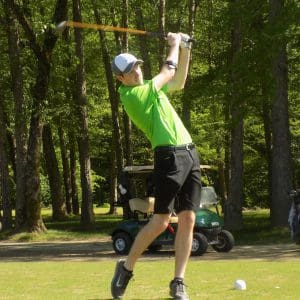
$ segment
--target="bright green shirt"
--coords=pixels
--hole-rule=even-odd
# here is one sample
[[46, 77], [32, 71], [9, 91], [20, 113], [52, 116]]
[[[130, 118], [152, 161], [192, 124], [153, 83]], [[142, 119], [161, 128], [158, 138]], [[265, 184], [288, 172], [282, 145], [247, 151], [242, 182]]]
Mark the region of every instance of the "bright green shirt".
[[135, 86], [134, 87], [121, 85], [118, 90], [120, 94], [121, 100], [125, 110], [132, 121], [137, 127], [143, 131], [151, 143], [153, 149], [158, 146], [167, 145], [181, 145], [191, 143], [192, 140], [188, 132], [184, 126], [181, 120], [170, 103], [166, 94], [167, 86], [165, 86], [158, 92], [155, 87], [152, 80], [145, 80], [143, 85]]

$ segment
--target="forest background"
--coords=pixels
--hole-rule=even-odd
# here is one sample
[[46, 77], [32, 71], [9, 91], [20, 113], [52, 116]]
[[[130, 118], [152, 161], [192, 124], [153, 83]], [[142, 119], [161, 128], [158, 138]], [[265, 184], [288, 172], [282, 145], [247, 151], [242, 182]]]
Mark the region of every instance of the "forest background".
[[[171, 96], [171, 100], [190, 132], [200, 154], [202, 164], [211, 166], [216, 173], [215, 184], [222, 203], [226, 227], [233, 229], [243, 228], [243, 207], [269, 207], [272, 226], [287, 226], [287, 217], [291, 202], [289, 195], [290, 189], [299, 187], [300, 173], [300, 92], [299, 88], [300, 66], [300, 2], [290, 0], [233, 0], [229, 1], [197, 0], [175, 1], [157, 0], [144, 1], [134, 0], [87, 1], [47, 0], [36, 1], [20, 0], [1, 0], [0, 13], [0, 136], [1, 218], [2, 228], [40, 232], [46, 230], [41, 215], [42, 206], [51, 206], [53, 220], [64, 220], [69, 214], [80, 214], [82, 227], [92, 228], [94, 223], [93, 204], [115, 203], [118, 198], [117, 186], [120, 172], [125, 165], [152, 165], [152, 153], [149, 143], [129, 121], [119, 102], [116, 82], [111, 72], [110, 63], [115, 54], [129, 51], [144, 60], [144, 78], [150, 78], [157, 73], [164, 60], [167, 46], [163, 39], [109, 32], [68, 28], [61, 34], [56, 33], [55, 26], [65, 20], [143, 29], [156, 32], [185, 32], [196, 40], [193, 46], [189, 75], [184, 91]], [[116, 209], [111, 205], [110, 214]]]

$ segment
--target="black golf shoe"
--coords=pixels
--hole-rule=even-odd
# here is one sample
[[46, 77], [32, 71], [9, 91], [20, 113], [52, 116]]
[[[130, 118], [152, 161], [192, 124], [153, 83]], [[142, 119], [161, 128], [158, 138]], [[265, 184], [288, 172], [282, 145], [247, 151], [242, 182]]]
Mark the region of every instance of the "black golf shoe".
[[170, 296], [171, 296], [173, 300], [189, 300], [189, 298], [186, 292], [185, 285], [182, 280], [179, 280], [175, 279], [170, 282]]
[[111, 292], [113, 299], [121, 299], [124, 294], [129, 281], [132, 277], [133, 276], [132, 272], [127, 271], [124, 267], [125, 259], [121, 259], [117, 262], [116, 266], [114, 276], [111, 282]]

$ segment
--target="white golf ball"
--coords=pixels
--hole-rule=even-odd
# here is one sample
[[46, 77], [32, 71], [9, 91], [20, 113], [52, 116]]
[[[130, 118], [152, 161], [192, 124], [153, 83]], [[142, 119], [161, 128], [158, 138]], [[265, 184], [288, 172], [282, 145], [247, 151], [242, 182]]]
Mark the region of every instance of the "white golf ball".
[[240, 279], [239, 279], [235, 281], [234, 285], [234, 289], [239, 290], [246, 290], [247, 286], [246, 288], [246, 282], [244, 280]]

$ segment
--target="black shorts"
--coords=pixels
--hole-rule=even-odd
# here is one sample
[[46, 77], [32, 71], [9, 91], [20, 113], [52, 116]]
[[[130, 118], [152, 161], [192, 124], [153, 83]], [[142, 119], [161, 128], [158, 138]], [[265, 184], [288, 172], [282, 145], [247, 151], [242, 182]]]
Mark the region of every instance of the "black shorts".
[[201, 177], [199, 156], [193, 143], [186, 146], [162, 146], [155, 148], [154, 159], [154, 172], [153, 177], [155, 189], [155, 200], [154, 213], [161, 214], [170, 213], [174, 211], [178, 213], [184, 210], [195, 210], [199, 207], [201, 190]]

